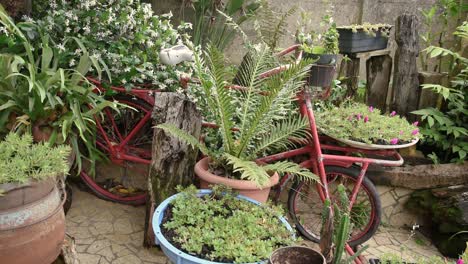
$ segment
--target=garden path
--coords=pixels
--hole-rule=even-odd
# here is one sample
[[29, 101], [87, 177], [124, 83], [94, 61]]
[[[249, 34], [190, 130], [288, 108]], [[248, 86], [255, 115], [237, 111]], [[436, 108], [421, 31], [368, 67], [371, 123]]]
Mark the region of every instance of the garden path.
[[[147, 249], [143, 248], [142, 243], [145, 212], [145, 206], [136, 207], [118, 204], [101, 200], [92, 195], [73, 186], [73, 203], [67, 215], [67, 233], [75, 238], [77, 252], [80, 264], [169, 264], [168, 260], [158, 248]], [[405, 259], [410, 260], [439, 254], [430, 241], [421, 234], [417, 232], [413, 234], [407, 230], [385, 227], [381, 227], [377, 234], [366, 243], [370, 246], [364, 254], [367, 258], [377, 257], [386, 252], [402, 254]], [[317, 248], [317, 244], [306, 241], [300, 243]]]

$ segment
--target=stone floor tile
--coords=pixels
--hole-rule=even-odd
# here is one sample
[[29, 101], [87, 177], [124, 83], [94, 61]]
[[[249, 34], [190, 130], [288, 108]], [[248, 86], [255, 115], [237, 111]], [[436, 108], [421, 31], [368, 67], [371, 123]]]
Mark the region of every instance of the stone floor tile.
[[99, 264], [101, 257], [102, 256], [92, 254], [78, 253], [77, 256], [80, 263], [81, 264]]
[[128, 255], [118, 258], [111, 263], [113, 264], [139, 264], [143, 262], [136, 256], [134, 255]]

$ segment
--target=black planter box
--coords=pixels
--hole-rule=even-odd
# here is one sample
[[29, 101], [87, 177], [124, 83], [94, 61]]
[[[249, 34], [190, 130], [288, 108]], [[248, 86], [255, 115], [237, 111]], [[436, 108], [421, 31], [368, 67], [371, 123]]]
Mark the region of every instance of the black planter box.
[[353, 32], [352, 29], [338, 28], [339, 36], [339, 47], [340, 53], [347, 54], [363, 52], [385, 49], [387, 48], [388, 36], [384, 36], [380, 30], [376, 32], [375, 36], [368, 34], [363, 30], [361, 29], [356, 32]]

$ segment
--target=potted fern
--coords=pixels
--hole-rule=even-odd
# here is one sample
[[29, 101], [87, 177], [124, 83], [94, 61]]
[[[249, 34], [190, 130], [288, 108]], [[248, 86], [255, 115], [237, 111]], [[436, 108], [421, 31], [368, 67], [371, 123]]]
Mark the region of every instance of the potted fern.
[[230, 86], [237, 89], [228, 89], [231, 70], [225, 64], [223, 55], [213, 47], [209, 47], [206, 53], [206, 61], [199, 55], [195, 53], [195, 71], [200, 80], [200, 86], [194, 87], [192, 95], [197, 102], [206, 120], [216, 123], [219, 127], [215, 132], [215, 139], [203, 144], [197, 139], [171, 124], [163, 124], [156, 126], [162, 129], [194, 147], [198, 148], [206, 157], [200, 160], [195, 167], [195, 173], [200, 178], [202, 189], [214, 184], [224, 184], [236, 190], [241, 194], [261, 202], [266, 202], [271, 187], [278, 183], [279, 177], [278, 173], [290, 173], [306, 179], [317, 179], [314, 174], [294, 163], [283, 161], [267, 165], [257, 164], [256, 159], [271, 151], [286, 148], [292, 144], [289, 140], [290, 137], [304, 137], [308, 135], [307, 128], [308, 120], [292, 113], [286, 109], [293, 109], [296, 93], [303, 87], [305, 74], [309, 71], [308, 60], [292, 66], [279, 74], [266, 78], [261, 77], [262, 72], [270, 70], [273, 54], [264, 44], [253, 48], [245, 63], [234, 74], [238, 86]]

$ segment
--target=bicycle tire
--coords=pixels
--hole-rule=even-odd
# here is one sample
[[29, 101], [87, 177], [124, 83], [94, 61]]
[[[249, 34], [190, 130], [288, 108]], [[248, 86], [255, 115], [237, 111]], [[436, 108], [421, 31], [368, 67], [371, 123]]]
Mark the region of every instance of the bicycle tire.
[[[303, 195], [299, 195], [307, 183], [302, 181], [293, 184], [288, 196], [288, 207], [290, 215], [298, 231], [306, 238], [316, 243], [320, 242], [320, 236], [322, 204], [323, 204], [316, 191], [315, 197], [311, 197], [310, 193]], [[362, 244], [371, 238], [375, 233], [379, 226], [381, 218], [381, 202], [374, 184], [366, 177], [364, 177], [357, 199], [360, 195], [365, 193], [370, 205], [370, 215], [363, 230], [355, 234], [352, 234], [351, 238], [347, 243], [352, 247]], [[340, 177], [340, 181], [344, 181], [344, 178], [351, 180], [351, 184], [356, 181], [360, 172], [360, 167], [354, 166], [349, 168], [333, 166], [326, 166], [325, 169], [328, 177], [333, 177], [332, 181], [336, 181]], [[318, 217], [318, 225], [310, 225], [314, 227], [308, 227], [302, 223], [306, 216], [302, 217], [299, 217], [297, 207], [298, 201], [296, 199], [307, 196], [307, 202], [310, 203], [310, 207], [317, 211], [316, 218]], [[315, 186], [315, 182], [311, 184]], [[330, 193], [331, 191], [330, 185], [329, 183]]]
[[[147, 195], [146, 191], [142, 194], [131, 196], [123, 196], [115, 194], [111, 192], [99, 184], [96, 180], [96, 178], [91, 177], [88, 172], [84, 169], [80, 173], [80, 177], [85, 184], [91, 191], [95, 195], [99, 198], [110, 201], [123, 204], [132, 205], [142, 205], [146, 203]], [[131, 95], [123, 94], [118, 94], [107, 99], [111, 100], [115, 100], [121, 103], [129, 105], [138, 110], [152, 111], [152, 106], [144, 100], [137, 98]], [[103, 138], [102, 132], [99, 128], [97, 134], [97, 144], [106, 156], [110, 156], [109, 149], [105, 148], [107, 144]], [[106, 133], [106, 135], [116, 141], [119, 141], [118, 137], [114, 135], [110, 135]], [[114, 129], [112, 128], [106, 127], [103, 124], [103, 128], [107, 131]], [[138, 135], [137, 138], [133, 138], [133, 142], [138, 142]], [[142, 128], [143, 133], [146, 128]], [[146, 159], [149, 157], [140, 157]], [[137, 122], [139, 120], [132, 120]], [[151, 124], [148, 125], [151, 127]]]

